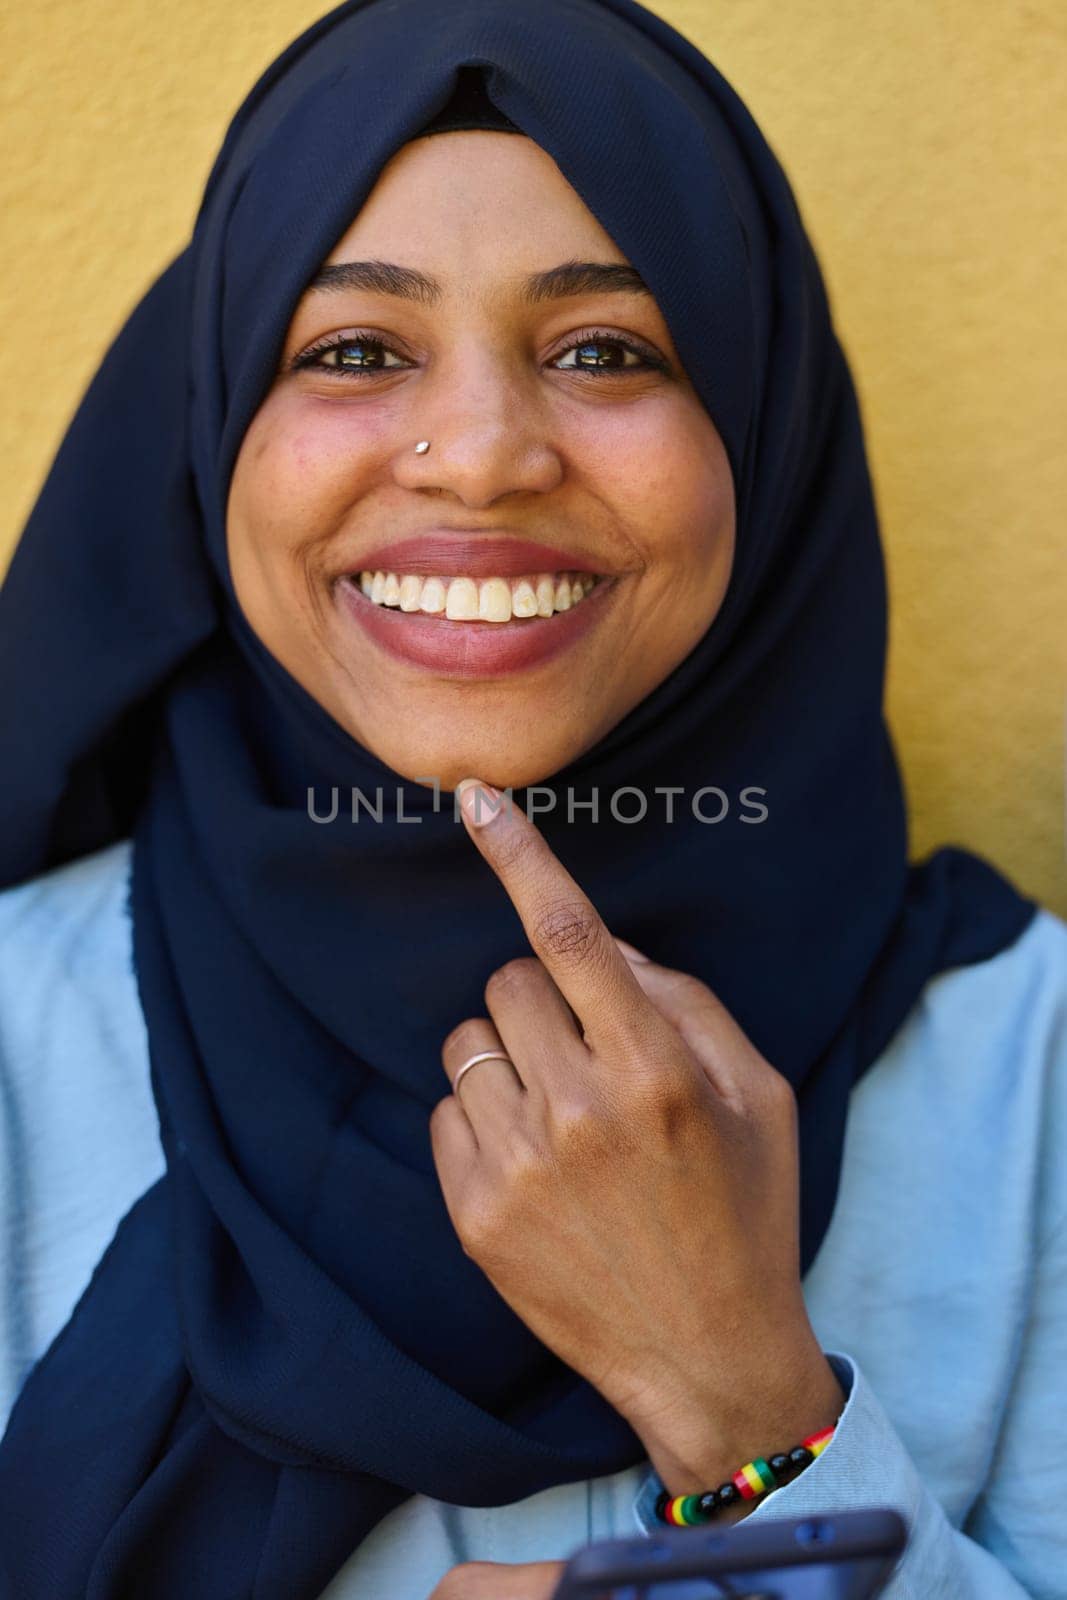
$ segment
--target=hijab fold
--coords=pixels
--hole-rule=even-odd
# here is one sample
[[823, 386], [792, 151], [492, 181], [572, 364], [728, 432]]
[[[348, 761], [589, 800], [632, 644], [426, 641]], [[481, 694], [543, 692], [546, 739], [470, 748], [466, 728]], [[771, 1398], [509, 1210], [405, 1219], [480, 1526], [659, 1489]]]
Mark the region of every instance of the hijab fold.
[[[0, 590], [0, 737], [5, 773], [0, 885], [21, 882], [130, 834], [133, 949], [166, 1172], [124, 1217], [67, 1324], [28, 1377], [0, 1446], [0, 1575], [19, 1600], [313, 1600], [381, 1517], [414, 1492], [469, 1506], [500, 1504], [640, 1462], [641, 1442], [597, 1393], [536, 1340], [458, 1247], [432, 1166], [427, 1116], [444, 1091], [440, 1044], [459, 1019], [482, 1012], [485, 979], [527, 947], [514, 910], [451, 811], [353, 741], [263, 647], [239, 611], [226, 558], [225, 507], [236, 450], [273, 377], [294, 305], [395, 152], [476, 83], [505, 120], [542, 146], [653, 291], [685, 368], [725, 443], [737, 495], [737, 553], [724, 606], [691, 654], [601, 741], [545, 783], [561, 800], [539, 825], [616, 934], [708, 983], [796, 1091], [800, 1110], [802, 1270], [813, 1262], [835, 1207], [848, 1098], [937, 972], [990, 957], [1018, 937], [1035, 910], [988, 862], [952, 845], [909, 865], [904, 800], [883, 713], [886, 580], [856, 398], [813, 252], [782, 169], [735, 92], [693, 45], [631, 0], [374, 0], [340, 6], [297, 39], [264, 74], [234, 117], [207, 184], [191, 240], [130, 314], [75, 414]], [[674, 821], [566, 818], [565, 792], [682, 788]], [[381, 786], [418, 822], [312, 822], [306, 795]], [[732, 801], [721, 823], [700, 822], [687, 800], [714, 784]], [[753, 826], [737, 802], [745, 786], [760, 787], [768, 818]], [[715, 1273], [714, 1229], [694, 1244], [694, 1270]]]

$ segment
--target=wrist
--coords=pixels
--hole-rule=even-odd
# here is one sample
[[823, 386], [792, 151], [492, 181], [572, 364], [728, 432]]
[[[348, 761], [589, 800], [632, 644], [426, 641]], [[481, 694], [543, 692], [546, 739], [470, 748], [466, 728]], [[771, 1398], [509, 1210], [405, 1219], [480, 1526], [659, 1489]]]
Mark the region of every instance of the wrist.
[[[817, 1345], [785, 1363], [768, 1361], [755, 1379], [739, 1380], [727, 1398], [714, 1394], [702, 1394], [695, 1384], [685, 1398], [661, 1405], [648, 1420], [629, 1418], [665, 1488], [672, 1496], [705, 1492], [731, 1479], [741, 1466], [758, 1458], [789, 1450], [807, 1437], [835, 1424], [845, 1406], [846, 1396], [824, 1353]], [[759, 1500], [723, 1508], [716, 1516], [716, 1523], [740, 1520]]]

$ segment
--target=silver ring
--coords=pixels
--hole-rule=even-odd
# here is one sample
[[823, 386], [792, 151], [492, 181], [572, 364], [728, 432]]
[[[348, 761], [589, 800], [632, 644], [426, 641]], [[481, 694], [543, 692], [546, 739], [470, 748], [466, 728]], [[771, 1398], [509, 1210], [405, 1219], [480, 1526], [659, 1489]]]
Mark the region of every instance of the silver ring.
[[514, 1064], [510, 1057], [502, 1051], [496, 1050], [488, 1050], [474, 1055], [463, 1064], [457, 1072], [452, 1085], [452, 1093], [457, 1095], [462, 1077], [475, 1065], [489, 1059], [497, 1059], [505, 1061], [514, 1069]]

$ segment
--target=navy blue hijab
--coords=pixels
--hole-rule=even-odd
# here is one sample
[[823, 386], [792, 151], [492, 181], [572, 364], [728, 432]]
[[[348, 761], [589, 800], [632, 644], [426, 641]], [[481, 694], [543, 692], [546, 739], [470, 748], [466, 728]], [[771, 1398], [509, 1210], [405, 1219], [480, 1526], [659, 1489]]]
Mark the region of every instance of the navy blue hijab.
[[[375, 0], [342, 6], [307, 31], [266, 72], [236, 115], [210, 177], [191, 241], [129, 316], [71, 424], [0, 592], [0, 706], [4, 783], [0, 883], [13, 884], [131, 833], [134, 956], [167, 1172], [126, 1214], [67, 1325], [27, 1379], [0, 1449], [0, 1574], [24, 1600], [313, 1600], [381, 1516], [416, 1491], [465, 1505], [495, 1505], [639, 1462], [641, 1444], [601, 1397], [535, 1340], [457, 1245], [429, 1155], [428, 1113], [445, 1090], [439, 1046], [456, 1021], [481, 1011], [485, 978], [527, 946], [508, 900], [452, 815], [423, 785], [402, 784], [409, 823], [314, 825], [306, 812], [309, 786], [392, 790], [401, 781], [344, 732], [262, 647], [239, 613], [226, 561], [224, 509], [234, 454], [273, 376], [293, 307], [394, 152], [448, 105], [463, 69], [479, 70], [492, 102], [547, 152], [654, 292], [683, 363], [725, 443], [737, 487], [737, 558], [722, 610], [689, 657], [601, 741], [551, 781], [560, 787], [764, 787], [767, 821], [702, 823], [680, 802], [673, 825], [545, 815], [543, 831], [619, 936], [708, 982], [797, 1092], [800, 1110], [803, 1270], [811, 1264], [834, 1210], [848, 1097], [936, 972], [989, 957], [1015, 939], [1035, 911], [988, 863], [954, 846], [909, 866], [903, 797], [882, 711], [887, 608], [884, 569], [857, 404], [813, 253], [782, 170], [739, 99], [700, 52], [630, 0]], [[715, 1221], [693, 1223], [693, 1272], [715, 1273]]]

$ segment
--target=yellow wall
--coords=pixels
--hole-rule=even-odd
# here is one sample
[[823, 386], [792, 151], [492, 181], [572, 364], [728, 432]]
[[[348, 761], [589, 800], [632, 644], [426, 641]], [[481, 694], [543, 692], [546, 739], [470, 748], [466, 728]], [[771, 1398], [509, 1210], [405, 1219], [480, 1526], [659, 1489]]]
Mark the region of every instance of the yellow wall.
[[[1067, 18], [1062, 0], [659, 0], [656, 9], [700, 45], [745, 98], [788, 170], [821, 259], [862, 400], [889, 562], [893, 609], [888, 704], [911, 800], [914, 855], [948, 839], [982, 850], [1042, 902], [1067, 915], [1063, 794], [1067, 643], [1067, 204]], [[35, 496], [56, 443], [105, 346], [151, 279], [187, 239], [202, 184], [228, 118], [262, 66], [328, 5], [302, 0], [170, 0], [164, 11], [145, 0], [37, 0], [33, 6], [5, 6], [0, 51], [6, 83], [0, 142], [9, 156], [0, 186], [5, 245], [0, 255], [0, 430], [9, 450], [0, 559], [5, 559]]]

